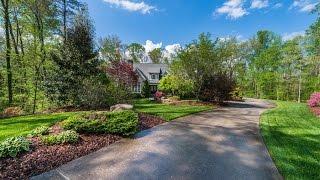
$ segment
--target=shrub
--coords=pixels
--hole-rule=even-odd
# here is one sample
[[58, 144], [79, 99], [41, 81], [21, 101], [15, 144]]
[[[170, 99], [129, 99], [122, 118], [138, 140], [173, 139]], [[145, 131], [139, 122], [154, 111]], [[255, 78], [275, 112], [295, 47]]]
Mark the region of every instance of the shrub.
[[25, 151], [29, 151], [30, 145], [32, 143], [23, 137], [11, 137], [13, 138], [9, 138], [4, 141], [0, 143], [0, 158], [11, 157], [16, 157], [18, 153]]
[[122, 135], [126, 136], [130, 136], [135, 134], [137, 132], [138, 122], [138, 114], [132, 111], [121, 111], [117, 112], [107, 113], [107, 120], [105, 124], [107, 132], [109, 133]]
[[4, 108], [3, 115], [5, 117], [9, 117], [22, 115], [23, 114], [23, 110], [19, 107], [9, 107], [5, 109]]
[[133, 96], [134, 99], [140, 99], [144, 97], [139, 93], [134, 93]]
[[47, 135], [49, 132], [49, 127], [45, 126], [41, 126], [33, 130], [30, 134], [32, 137], [44, 135]]
[[236, 84], [235, 81], [226, 74], [222, 73], [219, 74], [211, 75], [204, 77], [202, 85], [200, 89], [199, 98], [200, 100], [207, 101], [215, 101], [221, 103], [226, 100], [230, 100], [232, 98], [232, 94], [231, 94], [234, 89]]
[[316, 107], [320, 105], [320, 92], [315, 92], [317, 93], [314, 93], [311, 95], [309, 100], [308, 101], [308, 105], [311, 107]]
[[62, 123], [63, 128], [67, 130], [74, 130], [78, 132], [91, 133], [109, 133], [127, 136], [133, 135], [137, 132], [138, 120], [138, 116], [136, 112], [130, 111], [120, 111], [118, 112], [91, 113], [82, 115], [73, 116], [69, 118]]
[[41, 139], [42, 142], [48, 145], [60, 144], [69, 143], [76, 143], [78, 141], [79, 137], [79, 136], [76, 132], [72, 130], [68, 130], [68, 131], [61, 132], [60, 134], [54, 135], [42, 136]]
[[239, 87], [235, 88], [231, 93], [231, 97], [232, 95], [231, 99], [237, 101], [242, 101], [243, 99], [243, 94], [240, 88]]
[[194, 83], [190, 80], [174, 75], [168, 75], [161, 79], [159, 83], [159, 90], [163, 91], [166, 93], [179, 96], [180, 97], [191, 97], [194, 91]]
[[147, 98], [151, 97], [151, 89], [148, 81], [146, 81], [148, 80], [144, 81], [142, 89], [142, 93], [143, 97]]
[[161, 98], [164, 97], [165, 97], [165, 93], [161, 92], [162, 91], [157, 91], [154, 95], [155, 100], [157, 101], [161, 101]]

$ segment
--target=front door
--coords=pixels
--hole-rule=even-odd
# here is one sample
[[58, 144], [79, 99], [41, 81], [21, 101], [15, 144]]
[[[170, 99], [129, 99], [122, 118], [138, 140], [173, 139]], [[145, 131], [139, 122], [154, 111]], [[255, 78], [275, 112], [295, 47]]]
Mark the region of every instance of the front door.
[[150, 85], [151, 93], [154, 94], [157, 92], [157, 85]]

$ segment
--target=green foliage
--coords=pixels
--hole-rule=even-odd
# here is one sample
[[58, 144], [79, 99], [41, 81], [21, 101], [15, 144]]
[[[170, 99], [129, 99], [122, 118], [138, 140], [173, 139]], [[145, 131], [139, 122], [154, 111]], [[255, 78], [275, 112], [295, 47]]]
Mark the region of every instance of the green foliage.
[[74, 130], [78, 132], [93, 133], [109, 133], [121, 135], [126, 136], [134, 135], [137, 131], [138, 121], [138, 116], [136, 112], [130, 111], [120, 111], [118, 112], [106, 112], [101, 114], [89, 113], [84, 115], [80, 115], [68, 118], [67, 120], [63, 121], [63, 128], [69, 130]]
[[161, 48], [157, 48], [153, 50], [148, 53], [149, 56], [152, 62], [156, 64], [161, 63], [163, 56], [163, 54]]
[[110, 133], [122, 135], [127, 136], [133, 135], [137, 132], [138, 124], [138, 114], [132, 111], [120, 111], [118, 112], [108, 113], [107, 116], [107, 120], [105, 125], [108, 132]]
[[[210, 34], [200, 34], [199, 38], [189, 45], [178, 54], [178, 58], [170, 68], [172, 76], [165, 78], [161, 83], [160, 88], [180, 96], [185, 96], [188, 94], [194, 94], [198, 99], [200, 98], [206, 100], [223, 100], [228, 99], [228, 94], [234, 89], [225, 89], [228, 88], [232, 88], [233, 80], [236, 74], [235, 71], [237, 63], [240, 59], [240, 55], [236, 40], [232, 38], [232, 41], [220, 40], [213, 41]], [[219, 82], [222, 80], [228, 80], [229, 82]], [[222, 78], [222, 75], [226, 75], [227, 78]], [[222, 84], [225, 83], [226, 87]], [[224, 95], [227, 97], [222, 97]]]
[[267, 146], [270, 154], [278, 169], [284, 178], [285, 179], [317, 179], [320, 175], [320, 156], [319, 152], [320, 138], [320, 122], [318, 118], [312, 114], [306, 104], [299, 103], [276, 101], [277, 107], [262, 114], [260, 123], [262, 135]]
[[0, 143], [0, 158], [13, 157], [15, 157], [20, 153], [24, 151], [29, 151], [30, 146], [31, 142], [27, 140], [23, 137], [11, 137]]
[[130, 56], [133, 61], [133, 62], [138, 63], [142, 62], [143, 57], [145, 52], [145, 49], [141, 44], [137, 43], [134, 43], [130, 44], [127, 48], [127, 49], [129, 52]]
[[160, 90], [168, 94], [174, 95], [174, 96], [176, 95], [182, 98], [187, 97], [191, 97], [194, 91], [194, 83], [190, 80], [174, 75], [167, 75], [160, 80], [159, 85], [159, 90]]
[[41, 141], [46, 144], [49, 145], [61, 144], [68, 143], [74, 143], [78, 142], [79, 136], [77, 133], [77, 132], [70, 130], [62, 132], [59, 134], [55, 135], [41, 136]]
[[67, 33], [68, 41], [63, 45], [59, 47], [59, 51], [51, 53], [52, 60], [55, 64], [50, 69], [51, 74], [47, 76], [46, 81], [45, 88], [51, 101], [59, 105], [69, 105], [93, 107], [100, 107], [106, 104], [106, 99], [103, 97], [107, 97], [106, 87], [108, 80], [105, 73], [100, 69], [101, 63], [97, 57], [97, 51], [95, 50], [94, 33], [94, 29], [91, 21], [88, 17], [88, 11], [85, 9], [76, 14], [70, 28], [67, 29]]
[[122, 52], [124, 51], [124, 46], [123, 46], [119, 37], [114, 35], [112, 35], [100, 40], [99, 43], [101, 48], [100, 52], [101, 52], [102, 59], [109, 62], [112, 61], [118, 61], [122, 60], [121, 53]]
[[49, 132], [49, 127], [47, 126], [42, 126], [38, 127], [31, 132], [30, 135], [34, 137], [37, 136], [47, 135]]
[[151, 90], [148, 80], [147, 80], [145, 81], [144, 81], [142, 89], [142, 93], [143, 97], [147, 98], [151, 97]]

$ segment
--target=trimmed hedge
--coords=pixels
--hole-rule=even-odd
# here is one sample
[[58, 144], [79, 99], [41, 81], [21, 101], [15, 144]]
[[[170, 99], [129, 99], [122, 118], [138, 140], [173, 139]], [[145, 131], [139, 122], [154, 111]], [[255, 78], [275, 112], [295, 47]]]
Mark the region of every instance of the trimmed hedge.
[[15, 157], [20, 153], [24, 151], [29, 151], [31, 142], [24, 138], [24, 137], [18, 136], [20, 137], [15, 137], [9, 138], [4, 141], [0, 143], [0, 158], [13, 157]]
[[74, 116], [69, 118], [62, 123], [63, 128], [67, 130], [73, 130], [78, 132], [87, 133], [108, 133], [126, 136], [130, 136], [135, 134], [138, 129], [138, 114], [133, 111], [120, 111], [118, 112], [110, 112], [96, 113], [92, 113]]

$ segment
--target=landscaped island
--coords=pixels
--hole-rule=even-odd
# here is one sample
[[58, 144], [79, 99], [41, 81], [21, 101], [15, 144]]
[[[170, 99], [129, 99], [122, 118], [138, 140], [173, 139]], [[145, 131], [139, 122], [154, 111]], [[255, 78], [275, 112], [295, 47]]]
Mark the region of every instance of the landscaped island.
[[[0, 120], [0, 127], [1, 131], [0, 138], [0, 159], [0, 178], [30, 177], [52, 169], [72, 160], [97, 150], [113, 143], [119, 140], [123, 137], [132, 137], [135, 133], [174, 119], [183, 116], [211, 109], [214, 107], [207, 105], [198, 106], [194, 105], [170, 105], [157, 103], [146, 99], [141, 100], [135, 100], [135, 110], [114, 112], [98, 111], [68, 112], [64, 113], [33, 115], [9, 118]], [[13, 147], [13, 141], [17, 144]]]

